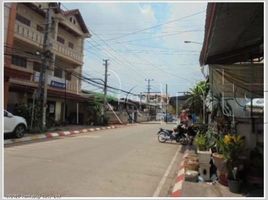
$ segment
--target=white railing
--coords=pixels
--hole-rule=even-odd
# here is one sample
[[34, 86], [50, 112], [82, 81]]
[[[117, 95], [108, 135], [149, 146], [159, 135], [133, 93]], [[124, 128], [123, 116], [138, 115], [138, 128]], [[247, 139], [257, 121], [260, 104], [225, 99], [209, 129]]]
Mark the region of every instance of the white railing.
[[[41, 48], [43, 44], [43, 40], [44, 38], [43, 34], [34, 29], [23, 24], [17, 21], [16, 20], [15, 27], [15, 33], [16, 35], [24, 38], [25, 39]], [[80, 64], [82, 64], [83, 60], [83, 56], [81, 52], [74, 50], [70, 49], [62, 44], [54, 40], [52, 40], [53, 51], [57, 54], [58, 54], [67, 58], [68, 59], [72, 58], [71, 59], [79, 63]]]

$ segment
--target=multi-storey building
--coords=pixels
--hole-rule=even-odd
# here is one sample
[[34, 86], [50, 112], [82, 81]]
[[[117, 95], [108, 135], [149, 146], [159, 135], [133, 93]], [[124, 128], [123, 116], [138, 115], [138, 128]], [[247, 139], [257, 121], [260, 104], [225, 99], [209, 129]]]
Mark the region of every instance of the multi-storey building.
[[[5, 33], [5, 56], [4, 75], [5, 79], [4, 86], [4, 107], [12, 112], [16, 104], [23, 103], [33, 103], [33, 93], [37, 90], [41, 66], [41, 58], [40, 53], [42, 52], [45, 26], [45, 13], [49, 3], [5, 3]], [[49, 115], [57, 121], [67, 121], [71, 123], [82, 122], [84, 117], [83, 110], [84, 112], [83, 103], [87, 100], [81, 94], [81, 80], [74, 76], [73, 73], [82, 73], [84, 42], [85, 39], [91, 36], [85, 23], [78, 9], [65, 11], [60, 8], [60, 4], [55, 4], [56, 8], [53, 10], [52, 21], [51, 39], [52, 43], [52, 51], [54, 59], [54, 64], [48, 70], [48, 102], [47, 106]]]

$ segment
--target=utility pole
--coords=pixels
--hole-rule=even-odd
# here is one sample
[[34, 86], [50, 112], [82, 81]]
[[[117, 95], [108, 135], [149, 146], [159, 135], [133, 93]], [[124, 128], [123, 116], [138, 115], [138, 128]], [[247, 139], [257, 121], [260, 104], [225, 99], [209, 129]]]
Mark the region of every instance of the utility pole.
[[166, 83], [166, 100], [165, 113], [166, 113], [165, 115], [166, 117], [165, 116], [165, 121], [168, 122], [167, 117], [167, 113], [168, 99], [168, 86]]
[[[107, 87], [108, 71], [108, 59], [104, 59], [103, 61], [104, 61], [105, 70], [104, 85], [104, 102], [102, 112], [102, 120], [105, 120], [104, 119], [104, 117], [106, 113], [105, 110], [107, 103]], [[101, 121], [103, 122], [104, 122], [104, 121]]]
[[151, 87], [150, 82], [155, 80], [153, 79], [145, 79], [146, 82], [147, 80], [147, 103], [149, 103], [150, 91]]
[[142, 92], [140, 92], [140, 104], [139, 107], [141, 111], [142, 105]]
[[46, 12], [45, 25], [44, 37], [43, 44], [43, 50], [41, 60], [42, 58], [42, 68], [40, 73], [39, 82], [37, 93], [38, 98], [42, 103], [42, 130], [46, 130], [46, 118], [47, 98], [47, 91], [48, 71], [50, 64], [51, 66], [52, 60], [52, 56], [51, 47], [52, 49], [51, 39], [52, 19], [52, 15], [53, 9], [56, 7], [51, 7], [55, 4], [51, 3], [48, 3], [48, 7]]

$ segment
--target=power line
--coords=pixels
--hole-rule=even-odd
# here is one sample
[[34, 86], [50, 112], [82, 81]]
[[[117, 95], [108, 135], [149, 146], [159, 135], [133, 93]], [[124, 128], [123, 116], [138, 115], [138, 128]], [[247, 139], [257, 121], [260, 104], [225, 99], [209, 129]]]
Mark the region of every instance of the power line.
[[118, 39], [129, 36], [129, 35], [133, 35], [143, 31], [152, 29], [158, 27], [168, 24], [180, 21], [187, 18], [198, 15], [205, 12], [205, 10], [204, 10], [202, 11], [201, 11], [194, 13], [193, 14], [182, 17], [172, 20], [168, 21], [164, 23], [159, 24], [152, 26], [139, 30], [128, 33], [123, 35], [119, 37], [115, 37], [108, 40], [107, 41], [117, 40]]
[[[188, 30], [184, 31], [181, 31], [177, 33], [169, 34], [158, 35], [150, 37], [136, 39], [124, 41], [111, 43], [114, 44], [130, 43], [138, 41], [148, 40], [156, 38], [161, 38], [175, 36], [186, 33], [191, 32], [202, 32], [205, 30]], [[106, 41], [108, 41], [107, 39]], [[96, 45], [95, 47], [97, 47]]]
[[[113, 47], [112, 47], [103, 39], [90, 28], [88, 27], [89, 30], [97, 37], [108, 47], [114, 52], [116, 52]], [[139, 73], [140, 74], [144, 77], [145, 77], [144, 74], [143, 74], [136, 70], [135, 66], [132, 65], [132, 63], [125, 59], [124, 59], [127, 64], [132, 68], [133, 68], [134, 71]], [[200, 14], [201, 12], [197, 12], [199, 13], [195, 13], [191, 15], [187, 16], [174, 20], [172, 20], [166, 23], [162, 23], [164, 24], [167, 24], [177, 20], [187, 18], [194, 15]], [[108, 51], [109, 54], [112, 55], [113, 58], [116, 58], [117, 61], [115, 61], [116, 63], [119, 59], [119, 64], [122, 64], [122, 61], [112, 54], [108, 50], [104, 49], [104, 50]], [[170, 75], [173, 76], [174, 76], [174, 74], [164, 71], [165, 72]], [[92, 39], [95, 43], [99, 44], [100, 43], [96, 42], [92, 37]], [[68, 10], [68, 8], [65, 8], [67, 7], [63, 5], [64, 8]], [[157, 67], [155, 66], [157, 65], [153, 64], [154, 67]], [[161, 69], [159, 70], [163, 72], [163, 70]], [[86, 42], [90, 42], [88, 41], [86, 40]], [[97, 48], [96, 45], [95, 48]], [[98, 50], [100, 50], [99, 47]], [[175, 77], [178, 78], [178, 76]], [[203, 12], [205, 11], [201, 11]], [[158, 24], [157, 26], [159, 26]], [[153, 27], [155, 27], [154, 25]], [[92, 47], [94, 47], [93, 45]]]
[[[90, 28], [88, 27], [89, 30], [102, 42], [109, 48], [113, 51], [116, 52], [116, 50], [112, 47], [103, 39]], [[121, 61], [123, 60], [119, 58], [113, 54], [107, 49], [103, 49], [103, 50], [108, 52], [109, 53], [103, 52], [110, 55], [111, 55], [113, 59], [116, 62], [120, 64], [125, 64]], [[132, 63], [125, 59], [124, 58], [124, 62], [128, 64], [136, 73], [140, 73], [143, 77], [144, 75], [144, 74], [137, 70], [136, 71], [136, 67], [132, 65]], [[151, 64], [157, 69], [160, 71], [164, 72], [171, 76], [178, 78], [179, 76], [174, 75], [174, 74], [163, 70], [163, 69], [156, 67], [156, 65], [151, 63], [149, 64]], [[202, 12], [198, 12], [191, 15], [180, 18], [178, 19], [182, 19], [195, 15], [199, 14]], [[92, 38], [93, 41], [97, 44], [99, 44], [99, 42], [98, 42]], [[162, 23], [165, 24], [170, 23], [175, 20], [173, 20], [166, 23]], [[92, 46], [93, 47], [99, 49], [97, 50], [101, 50], [99, 48]], [[62, 6], [64, 7], [68, 10], [64, 5]], [[87, 42], [89, 43], [90, 42], [86, 40], [86, 42]], [[182, 79], [185, 79], [183, 76]], [[157, 27], [156, 26], [152, 26], [155, 27]], [[178, 20], [177, 18], [176, 20]], [[160, 25], [156, 25], [158, 26]], [[145, 30], [144, 28], [143, 30]], [[136, 30], [135, 32], [137, 32]]]
[[[69, 73], [80, 80], [85, 81], [85, 82], [90, 84], [94, 86], [100, 87], [102, 90], [104, 87], [104, 83], [101, 83], [97, 81], [93, 80], [93, 78], [90, 78], [83, 75], [79, 73], [74, 71], [72, 72], [69, 71], [64, 68], [59, 66], [55, 66], [55, 68], [57, 68]], [[125, 93], [130, 93], [128, 91], [118, 88], [107, 85], [107, 88], [110, 89], [119, 91]], [[31, 57], [27, 57], [33, 60], [39, 61], [40, 63], [40, 57], [36, 55], [31, 55]], [[18, 54], [9, 54], [5, 53], [5, 55], [13, 56]], [[129, 94], [131, 94], [135, 96], [138, 96], [138, 94], [132, 93]], [[27, 53], [25, 52], [23, 51], [23, 53]], [[20, 49], [15, 49], [18, 50]], [[12, 49], [14, 49], [13, 47]], [[23, 57], [25, 57], [24, 55]]]

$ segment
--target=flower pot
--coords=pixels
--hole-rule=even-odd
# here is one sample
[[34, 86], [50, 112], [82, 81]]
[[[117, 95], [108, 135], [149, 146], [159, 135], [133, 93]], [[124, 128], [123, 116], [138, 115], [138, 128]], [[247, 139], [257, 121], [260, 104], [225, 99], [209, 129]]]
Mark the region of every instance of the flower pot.
[[228, 175], [226, 172], [220, 171], [219, 170], [219, 174], [217, 171], [218, 180], [219, 178], [219, 183], [225, 186], [228, 186], [228, 177], [227, 179]]
[[211, 155], [211, 150], [207, 151], [203, 151], [197, 150], [198, 157], [199, 159], [199, 163], [210, 163]]
[[240, 192], [240, 188], [241, 182], [240, 180], [230, 180], [229, 178], [228, 182], [228, 186], [230, 191], [234, 193], [239, 193]]
[[221, 171], [225, 166], [223, 165], [225, 165], [224, 160], [225, 160], [222, 154], [217, 153], [213, 153], [212, 156], [214, 165], [216, 166], [217, 170]]

